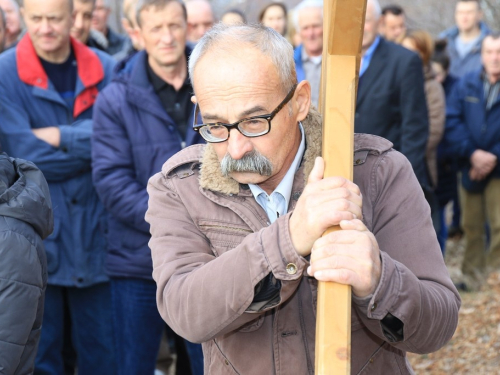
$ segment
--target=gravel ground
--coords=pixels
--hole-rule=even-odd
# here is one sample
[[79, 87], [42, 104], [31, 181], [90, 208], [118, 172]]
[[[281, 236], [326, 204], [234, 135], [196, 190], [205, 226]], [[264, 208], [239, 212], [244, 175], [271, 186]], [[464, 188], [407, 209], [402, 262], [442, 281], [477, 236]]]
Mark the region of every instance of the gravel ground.
[[[409, 359], [417, 375], [424, 374], [440, 375], [449, 374], [458, 374], [489, 375], [500, 374], [500, 272], [493, 272], [489, 277], [487, 281], [478, 292], [461, 293], [462, 305], [459, 316], [459, 322], [458, 327], [451, 341], [439, 351], [428, 355], [421, 355], [409, 354]], [[445, 260], [451, 276], [454, 281], [459, 281], [461, 277], [459, 265], [463, 256], [463, 239], [461, 240], [449, 240], [447, 244]]]

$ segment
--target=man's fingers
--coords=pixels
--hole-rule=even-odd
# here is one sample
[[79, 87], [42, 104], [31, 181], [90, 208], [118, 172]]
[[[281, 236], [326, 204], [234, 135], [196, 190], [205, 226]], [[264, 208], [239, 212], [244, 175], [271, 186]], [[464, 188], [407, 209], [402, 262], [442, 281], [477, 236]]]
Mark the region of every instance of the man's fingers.
[[317, 157], [315, 160], [314, 166], [310, 174], [308, 179], [308, 183], [312, 183], [317, 182], [322, 180], [324, 175], [325, 163], [322, 157]]
[[362, 221], [358, 219], [353, 219], [355, 220], [344, 220], [340, 222], [340, 227], [344, 230], [352, 230], [364, 232], [362, 231], [368, 231], [367, 227], [365, 225]]

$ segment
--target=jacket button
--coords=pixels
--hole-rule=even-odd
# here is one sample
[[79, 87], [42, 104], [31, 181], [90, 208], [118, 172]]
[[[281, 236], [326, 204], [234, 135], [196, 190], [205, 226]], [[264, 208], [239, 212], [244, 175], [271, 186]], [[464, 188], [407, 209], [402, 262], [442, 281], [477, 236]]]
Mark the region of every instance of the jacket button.
[[373, 312], [378, 306], [377, 303], [374, 303], [371, 307], [371, 309], [369, 309]]
[[73, 198], [71, 201], [72, 204], [77, 204], [78, 203], [77, 199]]
[[228, 360], [226, 359], [225, 358], [224, 362], [227, 367], [229, 364]]
[[286, 270], [288, 274], [293, 275], [297, 273], [297, 266], [295, 265], [296, 264], [290, 263], [286, 266]]

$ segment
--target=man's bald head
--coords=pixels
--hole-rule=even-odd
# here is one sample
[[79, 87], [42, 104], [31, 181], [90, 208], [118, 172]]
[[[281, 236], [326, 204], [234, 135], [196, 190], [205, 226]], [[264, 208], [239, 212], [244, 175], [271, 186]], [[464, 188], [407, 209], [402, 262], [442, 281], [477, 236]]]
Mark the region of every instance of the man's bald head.
[[22, 12], [28, 33], [38, 56], [50, 62], [59, 63], [66, 60], [70, 51], [70, 31], [73, 23], [72, 8], [72, 3], [67, 0], [24, 0], [24, 4]]
[[184, 2], [187, 10], [188, 26], [188, 35], [187, 37], [190, 42], [197, 42], [213, 25], [215, 21], [212, 8], [210, 3], [206, 0], [189, 0]]

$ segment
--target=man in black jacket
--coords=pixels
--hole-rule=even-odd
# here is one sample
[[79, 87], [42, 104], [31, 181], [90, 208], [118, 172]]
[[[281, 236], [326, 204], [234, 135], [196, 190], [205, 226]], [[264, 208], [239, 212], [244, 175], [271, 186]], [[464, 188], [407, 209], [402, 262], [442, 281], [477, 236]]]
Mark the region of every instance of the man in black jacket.
[[33, 163], [8, 157], [5, 153], [0, 153], [0, 333], [0, 373], [5, 374], [33, 374], [35, 357], [40, 336], [43, 313], [45, 290], [47, 282], [47, 264], [42, 239], [46, 238], [53, 231], [53, 219], [50, 196], [47, 183], [42, 173]]
[[388, 139], [394, 144], [394, 148], [404, 154], [410, 161], [417, 177], [422, 186], [428, 186], [425, 162], [425, 156], [428, 133], [428, 117], [424, 87], [423, 67], [420, 58], [414, 53], [400, 46], [384, 40], [377, 32], [381, 14], [381, 9], [377, 0], [368, 0], [366, 19], [362, 49], [362, 56], [355, 122], [355, 132], [360, 133], [365, 133], [377, 135]]

